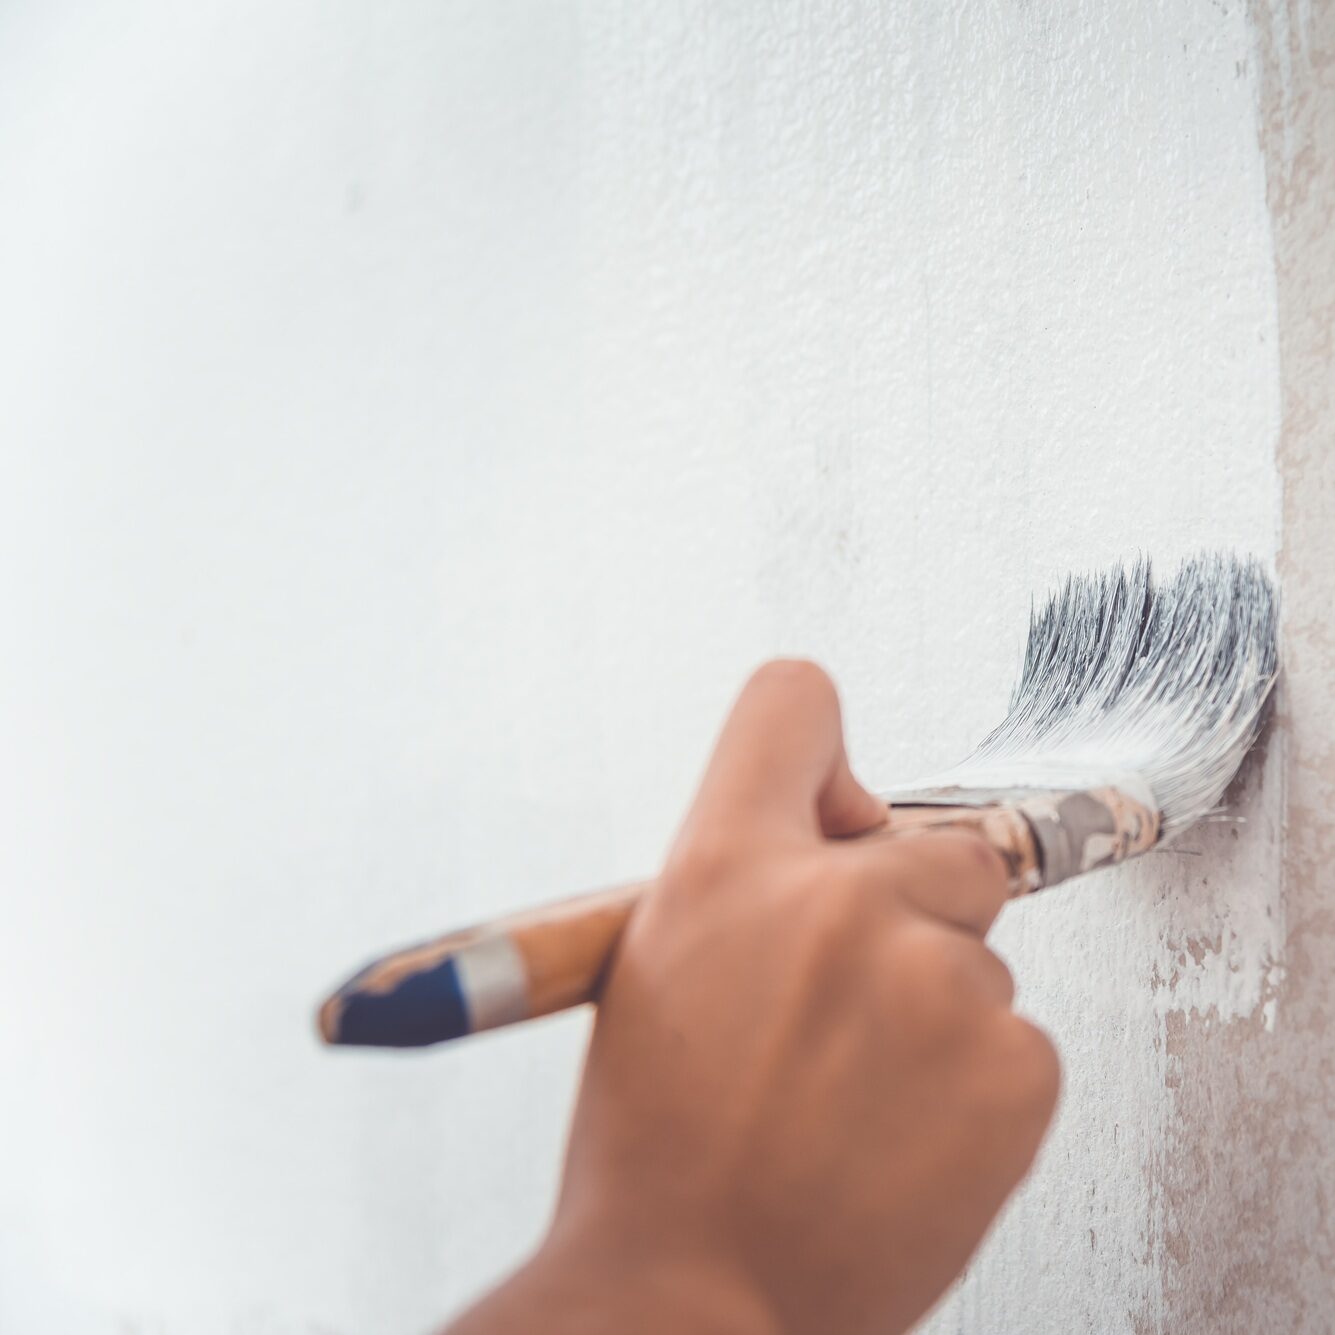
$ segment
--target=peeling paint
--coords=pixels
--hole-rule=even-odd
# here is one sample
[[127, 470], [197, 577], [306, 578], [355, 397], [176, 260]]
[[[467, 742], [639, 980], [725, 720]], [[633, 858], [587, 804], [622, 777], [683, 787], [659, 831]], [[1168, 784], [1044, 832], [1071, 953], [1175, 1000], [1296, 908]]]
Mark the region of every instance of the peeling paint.
[[1335, 1196], [1335, 1170], [1329, 1148], [1335, 1125], [1335, 1065], [1329, 1042], [1335, 1007], [1335, 914], [1329, 875], [1335, 840], [1335, 714], [1331, 702], [1335, 647], [1330, 628], [1329, 572], [1335, 565], [1330, 519], [1335, 503], [1335, 398], [1331, 388], [1335, 341], [1335, 8], [1274, 0], [1251, 8], [1259, 52], [1259, 138], [1266, 165], [1278, 299], [1283, 415], [1276, 457], [1282, 479], [1283, 542], [1278, 564], [1284, 591], [1283, 646], [1286, 664], [1276, 728], [1284, 791], [1282, 887], [1286, 928], [1285, 967], [1270, 982], [1258, 1013], [1170, 1018], [1170, 1058], [1176, 1078], [1168, 1155], [1159, 1172], [1167, 1206], [1166, 1329], [1247, 1334], [1259, 1330], [1327, 1333], [1335, 1308], [1330, 1202]]

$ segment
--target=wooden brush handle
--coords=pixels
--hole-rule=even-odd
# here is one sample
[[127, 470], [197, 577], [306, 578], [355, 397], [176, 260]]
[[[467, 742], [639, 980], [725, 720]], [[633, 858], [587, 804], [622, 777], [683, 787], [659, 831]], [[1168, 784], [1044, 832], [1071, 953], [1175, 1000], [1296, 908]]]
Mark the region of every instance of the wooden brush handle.
[[[624, 928], [640, 898], [653, 884], [645, 882], [563, 901], [455, 933], [387, 955], [363, 969], [323, 1003], [318, 1012], [319, 1034], [330, 1044], [393, 1047], [423, 1046], [545, 1015], [595, 1000]], [[928, 828], [966, 828], [980, 833], [1005, 859], [1014, 896], [1040, 885], [1039, 851], [1033, 827], [1017, 807], [897, 807], [883, 825], [856, 838], [885, 839]]]

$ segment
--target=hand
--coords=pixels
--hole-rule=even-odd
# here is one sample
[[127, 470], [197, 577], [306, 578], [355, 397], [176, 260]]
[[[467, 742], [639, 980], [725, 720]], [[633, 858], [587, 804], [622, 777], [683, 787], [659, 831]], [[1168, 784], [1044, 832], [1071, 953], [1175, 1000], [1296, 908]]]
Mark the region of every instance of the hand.
[[940, 1298], [1032, 1161], [1056, 1103], [1060, 1068], [1050, 1040], [1012, 1011], [1012, 977], [982, 939], [1007, 896], [1002, 863], [986, 844], [970, 834], [931, 832], [882, 841], [839, 839], [883, 823], [887, 809], [852, 778], [845, 756], [837, 695], [827, 675], [810, 663], [778, 661], [757, 671], [738, 699], [656, 887], [635, 913], [610, 974], [590, 1045], [555, 1219], [545, 1244], [521, 1271], [453, 1328], [459, 1335], [523, 1330], [832, 1335], [904, 1331]]

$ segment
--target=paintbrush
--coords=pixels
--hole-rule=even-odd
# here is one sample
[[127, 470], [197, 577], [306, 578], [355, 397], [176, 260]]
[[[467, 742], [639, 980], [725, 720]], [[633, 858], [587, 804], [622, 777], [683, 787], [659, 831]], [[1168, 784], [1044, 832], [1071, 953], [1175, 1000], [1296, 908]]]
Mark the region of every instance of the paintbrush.
[[[1166, 582], [1155, 585], [1148, 560], [1094, 574], [1074, 576], [1031, 617], [1024, 664], [1005, 719], [960, 766], [915, 784], [887, 791], [888, 821], [859, 838], [899, 838], [928, 826], [973, 829], [1001, 853], [1013, 898], [1145, 853], [1215, 809], [1258, 733], [1278, 668], [1276, 592], [1257, 561], [1216, 554], [1191, 558]], [[331, 1045], [426, 1046], [592, 1002], [634, 906], [651, 882], [569, 899], [388, 954], [360, 971], [318, 1008], [318, 1031]]]

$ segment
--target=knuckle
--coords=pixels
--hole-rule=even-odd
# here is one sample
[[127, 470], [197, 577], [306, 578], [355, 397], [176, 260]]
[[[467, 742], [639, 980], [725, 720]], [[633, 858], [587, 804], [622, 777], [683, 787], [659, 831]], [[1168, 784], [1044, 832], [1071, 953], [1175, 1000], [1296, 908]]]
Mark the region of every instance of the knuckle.
[[935, 829], [929, 832], [913, 832], [881, 849], [876, 860], [886, 890], [931, 916], [978, 930], [991, 924], [1008, 898], [1008, 884], [1002, 858], [978, 835], [955, 830]]
[[919, 977], [931, 980], [933, 984], [952, 995], [958, 991], [957, 986], [965, 976], [965, 963], [953, 937], [943, 928], [924, 928], [911, 934], [907, 946]]
[[914, 923], [896, 932], [890, 969], [899, 986], [905, 989], [914, 999], [915, 1008], [938, 1029], [965, 1029], [975, 1007], [969, 1004], [974, 991], [969, 986], [969, 970], [966, 954], [948, 931], [931, 925]]
[[904, 899], [912, 889], [916, 868], [912, 838], [892, 841], [876, 848], [863, 856], [864, 850], [849, 848], [850, 860], [854, 862], [855, 872], [869, 893], [880, 899], [890, 902], [898, 902]]
[[1060, 1092], [1061, 1076], [1060, 1060], [1056, 1048], [1046, 1033], [1021, 1017], [1009, 1016], [1008, 1037], [1002, 1058], [1011, 1074], [1012, 1087], [1021, 1110], [1044, 1122], [1052, 1115]]
[[992, 894], [999, 904], [1006, 897], [1006, 868], [1001, 856], [981, 834], [960, 830], [935, 832], [933, 838], [945, 841], [942, 846], [955, 864], [953, 874], [958, 879]]
[[1008, 999], [1013, 999], [1015, 991], [1015, 982], [1013, 972], [1003, 959], [994, 951], [985, 947], [986, 955], [990, 961], [989, 966], [994, 972], [1001, 988], [1007, 993]]
[[850, 877], [813, 870], [808, 875], [810, 879], [805, 899], [808, 920], [807, 927], [813, 939], [822, 945], [840, 949], [850, 938], [865, 935], [872, 927], [872, 919], [877, 910], [874, 898], [861, 883]]
[[675, 897], [713, 889], [730, 878], [736, 870], [740, 855], [737, 841], [720, 829], [706, 828], [695, 831], [671, 851], [660, 880], [665, 894]]

